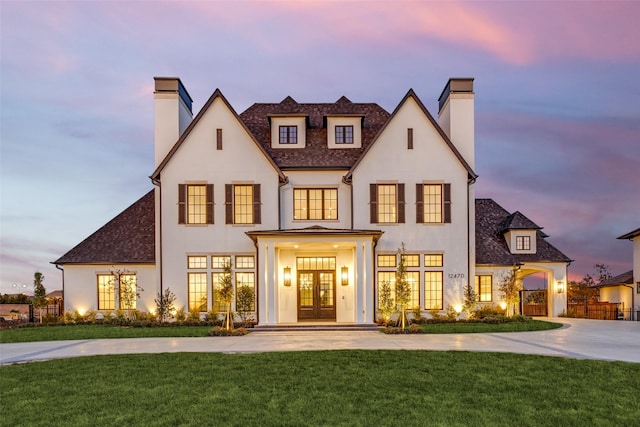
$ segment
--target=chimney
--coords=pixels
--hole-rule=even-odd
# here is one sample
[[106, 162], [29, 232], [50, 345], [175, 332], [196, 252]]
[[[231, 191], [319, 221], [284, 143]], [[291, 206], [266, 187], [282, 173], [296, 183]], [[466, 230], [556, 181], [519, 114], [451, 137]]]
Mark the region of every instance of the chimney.
[[473, 84], [474, 78], [450, 78], [439, 98], [439, 124], [449, 138], [470, 166], [474, 169], [474, 97]]
[[193, 117], [192, 108], [192, 99], [179, 78], [175, 77], [154, 77], [155, 84], [154, 99], [154, 136], [155, 168], [159, 165], [190, 123]]

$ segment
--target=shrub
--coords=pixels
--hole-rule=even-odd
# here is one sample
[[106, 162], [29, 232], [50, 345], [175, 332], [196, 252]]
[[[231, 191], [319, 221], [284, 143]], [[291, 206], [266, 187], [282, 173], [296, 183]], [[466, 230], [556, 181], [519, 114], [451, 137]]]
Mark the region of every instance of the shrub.
[[418, 333], [420, 334], [424, 332], [419, 324], [411, 324], [409, 327], [409, 333], [415, 334]]
[[245, 335], [249, 333], [246, 329], [241, 327], [239, 328], [226, 329], [221, 326], [214, 326], [208, 333], [209, 336], [241, 336]]
[[563, 310], [560, 314], [559, 312], [558, 317], [575, 318], [579, 317], [576, 310], [574, 309], [568, 309], [567, 311]]
[[194, 309], [189, 311], [188, 315], [186, 320], [189, 322], [200, 322], [200, 312], [198, 309]]
[[473, 312], [471, 318], [474, 319], [481, 320], [487, 317], [504, 317], [506, 311], [496, 306], [490, 305], [492, 306], [484, 306], [479, 308]]
[[438, 320], [442, 317], [439, 309], [438, 309], [433, 308], [429, 310], [429, 314], [433, 320]]
[[175, 319], [179, 322], [183, 322], [186, 320], [186, 316], [184, 307], [183, 307], [179, 309], [178, 309], [175, 314]]
[[425, 319], [422, 315], [421, 307], [420, 306], [416, 306], [411, 310], [412, 314], [412, 322], [415, 323], [419, 323], [417, 324], [423, 323]]
[[454, 308], [453, 306], [449, 305], [446, 307], [445, 314], [446, 320], [453, 322], [457, 321], [458, 314]]

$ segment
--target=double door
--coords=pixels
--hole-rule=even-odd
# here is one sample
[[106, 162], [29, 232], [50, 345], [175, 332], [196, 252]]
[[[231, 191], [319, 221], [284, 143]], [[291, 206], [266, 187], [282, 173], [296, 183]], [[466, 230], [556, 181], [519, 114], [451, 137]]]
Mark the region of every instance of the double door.
[[298, 289], [298, 320], [336, 320], [335, 295], [335, 270], [299, 270], [297, 279]]

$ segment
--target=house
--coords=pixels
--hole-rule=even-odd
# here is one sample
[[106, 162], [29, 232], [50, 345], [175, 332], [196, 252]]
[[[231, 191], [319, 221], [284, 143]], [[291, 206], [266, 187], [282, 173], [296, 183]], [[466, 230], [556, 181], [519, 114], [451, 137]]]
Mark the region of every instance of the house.
[[618, 239], [625, 240], [631, 240], [633, 243], [633, 269], [621, 274], [601, 282], [598, 286], [600, 293], [600, 301], [603, 301], [622, 304], [621, 310], [625, 319], [632, 320], [639, 320], [640, 310], [640, 228], [618, 237]]
[[[391, 114], [375, 103], [355, 103], [343, 96], [334, 103], [300, 103], [288, 96], [278, 103], [255, 103], [239, 115], [219, 90], [215, 90], [198, 114], [192, 117], [192, 99], [179, 78], [156, 77], [154, 97], [155, 169], [150, 176], [155, 188], [54, 263], [63, 269], [65, 309], [110, 311], [118, 307], [154, 311], [154, 298], [168, 288], [177, 296], [177, 305], [192, 311], [224, 311], [214, 292], [229, 265], [235, 285], [252, 288], [256, 298], [251, 307], [234, 307], [253, 311], [260, 327], [312, 321], [362, 325], [375, 323], [379, 284], [387, 282], [393, 289], [400, 247], [413, 291], [410, 306], [427, 310], [461, 309], [464, 288], [471, 279], [478, 289], [481, 303], [498, 304], [502, 301], [497, 289], [501, 276], [520, 267], [518, 280], [535, 271], [547, 271], [557, 291], [548, 301], [549, 313], [557, 314], [566, 308], [567, 257], [548, 243], [538, 226], [518, 212], [510, 214], [490, 199], [474, 200], [474, 78], [450, 78], [440, 96], [437, 121], [413, 91], [409, 90]], [[137, 285], [144, 289], [135, 301], [128, 301], [121, 292]]]

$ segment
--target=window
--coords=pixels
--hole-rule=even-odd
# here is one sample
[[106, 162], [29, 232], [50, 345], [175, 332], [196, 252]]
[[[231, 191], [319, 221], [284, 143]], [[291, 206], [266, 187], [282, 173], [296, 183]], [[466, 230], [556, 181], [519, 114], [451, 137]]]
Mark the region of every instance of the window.
[[443, 310], [443, 271], [426, 271], [424, 276], [425, 280], [425, 309], [429, 310], [434, 309]]
[[217, 130], [216, 128], [216, 146], [217, 150], [222, 150], [223, 148], [222, 141], [223, 143], [222, 136], [222, 129], [218, 128]]
[[297, 144], [297, 126], [279, 126], [279, 144]]
[[530, 243], [530, 236], [516, 236], [516, 250], [530, 250], [531, 248]]
[[254, 258], [253, 256], [237, 256], [235, 257], [236, 267], [238, 269], [252, 269], [255, 267], [255, 263]]
[[443, 265], [443, 255], [441, 254], [425, 254], [424, 257], [424, 261], [425, 267], [442, 267]]
[[205, 256], [188, 256], [187, 258], [188, 264], [188, 268], [191, 269], [206, 269], [207, 267], [207, 257]]
[[196, 311], [200, 312], [207, 311], [207, 273], [188, 273], [188, 307], [189, 311]]
[[383, 286], [388, 284], [390, 288], [391, 294], [391, 299], [395, 305], [395, 273], [396, 272], [388, 271], [379, 271], [377, 275], [378, 283], [378, 301], [380, 301], [381, 290]]
[[226, 220], [226, 224], [261, 224], [261, 205], [260, 184], [244, 184], [240, 185], [234, 184], [225, 184], [225, 198]]
[[[113, 310], [117, 308], [127, 310], [136, 308], [137, 292], [138, 290], [136, 276], [135, 274], [120, 274], [118, 277], [118, 283], [116, 287], [116, 277], [114, 274], [97, 274], [98, 286], [98, 310]], [[119, 290], [118, 300], [116, 302], [116, 288]]]
[[416, 184], [416, 223], [451, 223], [451, 195], [450, 184]]
[[226, 312], [227, 308], [224, 302], [220, 301], [220, 296], [219, 298], [218, 292], [221, 288], [222, 283], [225, 275], [225, 273], [221, 272], [212, 272], [212, 285], [213, 305], [212, 309], [216, 312]]
[[419, 267], [420, 265], [420, 256], [416, 254], [406, 254], [401, 256], [404, 261], [405, 268], [406, 267]]
[[411, 150], [413, 149], [413, 128], [408, 128], [407, 131], [407, 148]]
[[337, 220], [337, 189], [294, 189], [294, 220]]
[[378, 255], [377, 257], [377, 261], [378, 267], [396, 267], [397, 263], [396, 256], [395, 254], [391, 255]]
[[213, 184], [179, 184], [178, 205], [178, 224], [214, 224], [213, 211]]
[[410, 286], [411, 290], [411, 295], [408, 306], [409, 308], [420, 307], [420, 271], [407, 271], [406, 274], [406, 278]]
[[255, 296], [255, 274], [252, 272], [236, 272], [236, 311], [255, 311], [255, 298], [253, 298], [253, 301], [245, 301], [241, 296], [241, 288], [245, 287], [249, 288]]
[[479, 275], [475, 277], [475, 287], [476, 293], [478, 297], [478, 301], [483, 302], [488, 302], [492, 301], [492, 275]]
[[405, 223], [405, 207], [404, 184], [370, 184], [370, 219], [371, 223]]
[[212, 256], [212, 268], [215, 269], [223, 269], [227, 266], [231, 266], [231, 256], [225, 255], [223, 256]]
[[111, 310], [115, 309], [115, 290], [114, 283], [115, 279], [114, 275], [110, 274], [100, 274], [97, 276], [98, 282], [98, 310]]
[[339, 126], [335, 126], [335, 140], [336, 144], [354, 144], [353, 134], [354, 136], [354, 129], [352, 125], [346, 126], [341, 125]]

